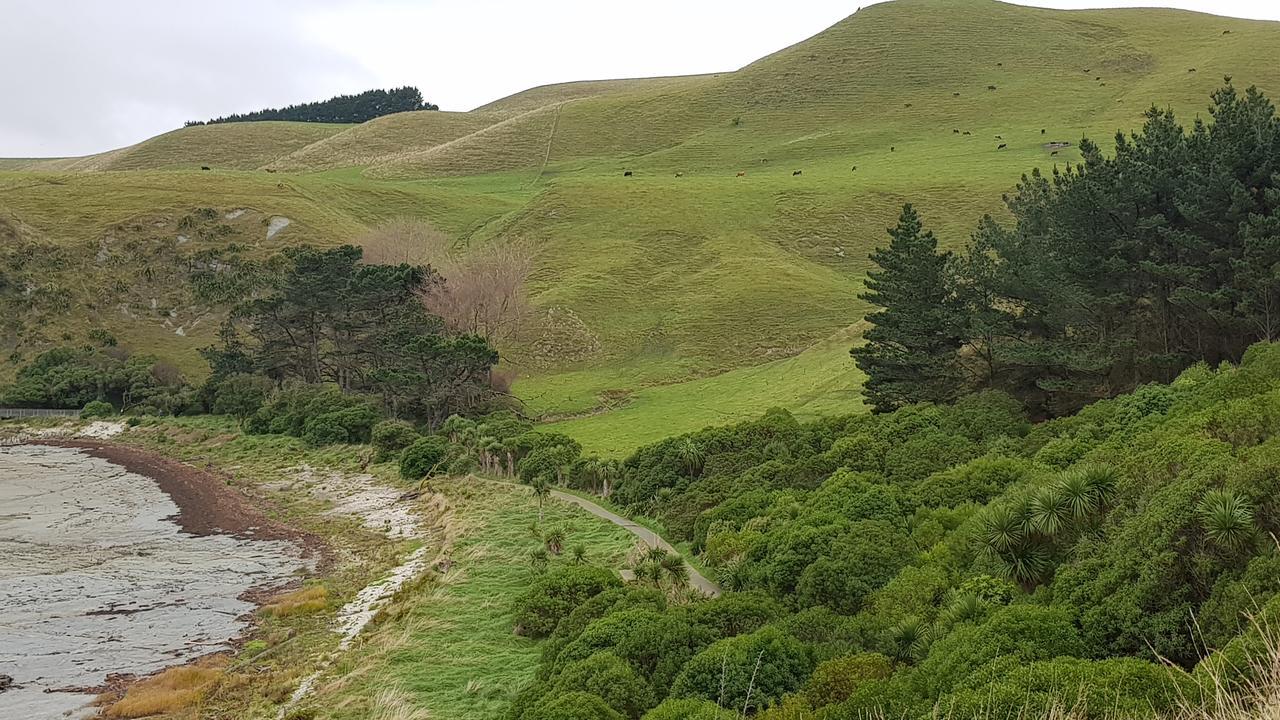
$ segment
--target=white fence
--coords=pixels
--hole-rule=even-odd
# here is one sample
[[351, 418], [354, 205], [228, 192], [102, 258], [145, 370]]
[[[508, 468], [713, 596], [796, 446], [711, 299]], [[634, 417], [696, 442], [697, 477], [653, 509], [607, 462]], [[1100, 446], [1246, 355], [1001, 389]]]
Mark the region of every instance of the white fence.
[[75, 418], [80, 416], [80, 410], [62, 409], [22, 408], [0, 408], [0, 419], [39, 417], [70, 417]]

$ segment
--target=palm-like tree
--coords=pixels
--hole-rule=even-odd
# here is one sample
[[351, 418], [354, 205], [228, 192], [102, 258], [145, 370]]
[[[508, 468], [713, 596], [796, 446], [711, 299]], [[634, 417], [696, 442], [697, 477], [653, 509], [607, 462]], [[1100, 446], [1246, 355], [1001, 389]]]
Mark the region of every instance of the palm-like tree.
[[529, 555], [530, 564], [536, 569], [540, 571], [545, 570], [549, 563], [550, 559], [547, 551], [545, 547], [537, 547], [530, 550]]
[[1011, 506], [1004, 505], [988, 508], [979, 519], [978, 538], [985, 550], [1001, 560], [1007, 574], [1025, 590], [1031, 591], [1048, 573], [1052, 566], [1050, 553], [1045, 536], [1039, 534], [1036, 524], [1032, 519], [1033, 505], [1029, 499]]
[[739, 560], [733, 560], [717, 568], [716, 575], [717, 583], [726, 590], [733, 591], [741, 591], [747, 587], [747, 573], [745, 563]]
[[695, 478], [703, 469], [706, 458], [705, 454], [701, 448], [692, 438], [686, 437], [677, 445], [676, 452], [677, 458], [681, 465], [689, 474], [691, 479]]
[[1237, 493], [1227, 490], [1212, 490], [1204, 496], [1197, 509], [1201, 524], [1206, 534], [1215, 544], [1234, 551], [1244, 548], [1256, 538], [1257, 530], [1254, 521], [1254, 509], [1252, 503], [1246, 498]]
[[689, 569], [681, 556], [674, 553], [665, 553], [658, 564], [673, 587], [680, 589], [687, 587], [690, 579]]
[[490, 472], [495, 473], [499, 471], [500, 462], [499, 458], [503, 448], [503, 443], [495, 437], [489, 436], [481, 438], [478, 444], [481, 454], [482, 466], [486, 472]]
[[1072, 524], [1075, 517], [1067, 496], [1057, 482], [1037, 489], [1028, 500], [1026, 521], [1030, 530], [1050, 538], [1056, 536]]
[[571, 548], [571, 556], [575, 564], [581, 564], [586, 561], [587, 551], [585, 545], [578, 543]]
[[555, 555], [559, 555], [563, 552], [563, 547], [566, 536], [565, 530], [561, 528], [555, 528], [547, 532], [544, 538], [544, 544], [549, 553]]
[[539, 476], [532, 484], [532, 489], [538, 505], [538, 519], [539, 525], [543, 520], [543, 515], [545, 500], [551, 496], [552, 488], [551, 484], [544, 476]]
[[601, 484], [601, 497], [608, 499], [611, 495], [616, 482], [622, 475], [622, 466], [617, 460], [608, 460], [602, 462], [598, 469], [599, 477]]
[[924, 655], [929, 643], [931, 633], [929, 625], [915, 615], [903, 619], [889, 631], [895, 659], [901, 662], [916, 660]]
[[964, 593], [953, 598], [941, 615], [941, 621], [944, 626], [952, 626], [964, 622], [971, 622], [979, 620], [984, 616], [989, 608], [989, 604], [973, 593]]

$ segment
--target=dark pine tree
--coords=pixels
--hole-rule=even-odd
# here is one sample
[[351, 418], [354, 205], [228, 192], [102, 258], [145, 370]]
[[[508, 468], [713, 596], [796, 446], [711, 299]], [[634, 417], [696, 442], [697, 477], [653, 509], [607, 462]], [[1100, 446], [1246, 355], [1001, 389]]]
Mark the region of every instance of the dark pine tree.
[[869, 256], [879, 269], [868, 272], [867, 291], [859, 297], [883, 309], [866, 317], [873, 327], [864, 334], [865, 344], [849, 351], [866, 375], [865, 394], [877, 412], [886, 412], [916, 402], [946, 402], [958, 394], [960, 383], [957, 354], [962, 344], [963, 315], [952, 291], [949, 270], [950, 253], [939, 253], [933, 233], [924, 230], [920, 218], [911, 205], [903, 207], [897, 226], [887, 231], [892, 238], [888, 248], [879, 248]]

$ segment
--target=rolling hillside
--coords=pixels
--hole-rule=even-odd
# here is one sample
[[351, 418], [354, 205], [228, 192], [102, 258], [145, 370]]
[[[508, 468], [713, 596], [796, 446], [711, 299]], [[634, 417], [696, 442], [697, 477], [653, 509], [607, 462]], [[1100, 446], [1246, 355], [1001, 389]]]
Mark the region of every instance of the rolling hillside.
[[[538, 248], [533, 296], [540, 311], [523, 342], [504, 350], [529, 409], [606, 452], [621, 452], [650, 437], [738, 419], [772, 403], [807, 413], [857, 408], [857, 375], [845, 355], [866, 308], [857, 298], [870, 249], [881, 242], [902, 201], [913, 201], [946, 244], [961, 245], [982, 213], [1002, 211], [1000, 197], [1025, 172], [1079, 159], [1075, 145], [1084, 134], [1106, 143], [1117, 130], [1135, 128], [1151, 104], [1173, 107], [1188, 125], [1224, 78], [1280, 96], [1280, 25], [1168, 10], [1052, 11], [979, 0], [901, 0], [866, 8], [817, 36], [737, 70], [713, 75], [572, 83], [534, 88], [467, 113], [419, 112], [384, 117], [356, 127], [259, 123], [188, 128], [90, 158], [0, 161], [0, 227], [22, 228], [23, 241], [66, 260], [59, 266], [19, 269], [11, 284], [37, 287], [58, 302], [14, 298], [18, 327], [3, 335], [6, 374], [41, 347], [83, 338], [90, 324], [102, 324], [126, 344], [177, 355], [193, 374], [219, 312], [172, 285], [137, 274], [139, 264], [180, 263], [185, 253], [240, 243], [256, 254], [293, 242], [343, 243], [388, 217], [423, 217], [464, 244], [520, 238]], [[245, 209], [234, 221], [215, 221], [195, 240], [180, 226], [202, 207], [221, 217]], [[174, 335], [176, 321], [202, 316], [201, 332]], [[275, 216], [292, 222], [268, 239], [265, 231]], [[1054, 154], [1050, 141], [1073, 143]]]

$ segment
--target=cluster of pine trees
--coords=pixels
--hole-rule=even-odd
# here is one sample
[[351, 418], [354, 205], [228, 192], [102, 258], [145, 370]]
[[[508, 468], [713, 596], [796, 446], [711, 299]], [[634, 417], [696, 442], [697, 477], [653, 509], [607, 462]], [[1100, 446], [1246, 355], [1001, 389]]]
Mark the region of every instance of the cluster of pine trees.
[[977, 388], [999, 388], [1021, 399], [1035, 416], [1059, 415], [1150, 382], [1167, 382], [1196, 361], [1238, 361], [1250, 343], [1280, 337], [1280, 120], [1270, 99], [1252, 87], [1240, 94], [1229, 81], [1213, 95], [1210, 123], [1197, 118], [1190, 131], [1178, 124], [1171, 110], [1150, 109], [1141, 133], [1116, 136], [1114, 155], [1107, 157], [1094, 142], [1081, 142], [1083, 162], [1045, 176], [1036, 170], [1004, 198], [1013, 222], [984, 217], [964, 253], [941, 252], [911, 205], [905, 206], [889, 246], [871, 255], [879, 269], [870, 273], [864, 298], [881, 309], [868, 317], [874, 327], [851, 353], [868, 376], [866, 394], [877, 410], [884, 411], [916, 402], [946, 402]]
[[273, 108], [242, 114], [234, 114], [205, 121], [188, 121], [185, 126], [225, 123], [263, 121], [283, 121], [337, 123], [362, 123], [381, 116], [400, 112], [424, 110], [439, 110], [438, 106], [425, 101], [419, 89], [411, 86], [389, 90], [373, 89], [354, 95], [340, 95], [328, 100], [287, 106], [279, 109]]

